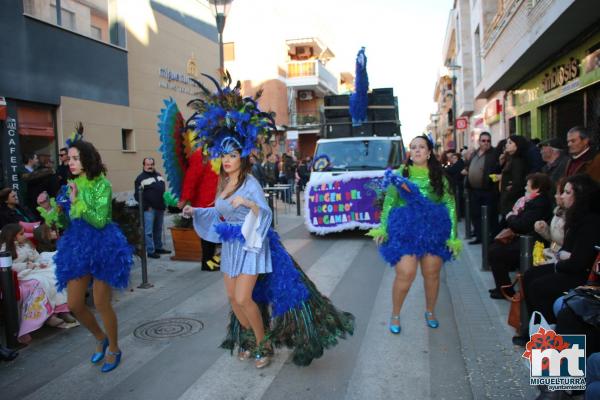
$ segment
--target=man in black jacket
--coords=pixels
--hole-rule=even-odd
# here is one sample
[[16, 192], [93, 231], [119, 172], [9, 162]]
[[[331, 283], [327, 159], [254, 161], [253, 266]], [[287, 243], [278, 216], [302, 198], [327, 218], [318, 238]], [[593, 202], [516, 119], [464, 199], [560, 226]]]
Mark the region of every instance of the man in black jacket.
[[467, 176], [466, 184], [469, 191], [471, 215], [475, 239], [468, 244], [478, 244], [482, 242], [481, 227], [481, 205], [488, 205], [488, 214], [490, 225], [490, 232], [493, 238], [498, 230], [498, 217], [497, 208], [498, 196], [497, 185], [490, 178], [497, 165], [496, 153], [491, 144], [491, 135], [487, 132], [481, 132], [479, 139], [479, 147], [477, 151], [473, 153], [469, 161], [469, 167], [462, 172]]
[[161, 174], [155, 171], [155, 163], [154, 159], [149, 157], [143, 159], [143, 172], [135, 179], [135, 191], [134, 198], [140, 202], [139, 191], [142, 190], [142, 197], [144, 213], [144, 225], [146, 240], [146, 248], [148, 257], [155, 258], [160, 258], [160, 254], [169, 254], [172, 252], [163, 248], [162, 238], [162, 234], [165, 206], [163, 196], [165, 189], [165, 182]]

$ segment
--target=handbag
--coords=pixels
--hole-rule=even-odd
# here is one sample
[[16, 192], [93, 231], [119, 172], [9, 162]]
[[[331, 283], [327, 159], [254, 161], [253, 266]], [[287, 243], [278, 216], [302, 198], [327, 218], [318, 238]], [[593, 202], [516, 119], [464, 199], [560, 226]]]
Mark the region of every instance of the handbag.
[[[510, 303], [508, 318], [508, 325], [513, 327], [517, 332], [521, 332], [521, 302], [524, 298], [524, 294], [522, 282], [522, 274], [518, 272], [512, 284], [508, 285], [501, 286], [500, 290], [502, 294]], [[510, 297], [507, 293], [508, 289], [513, 289], [516, 293]], [[518, 284], [518, 291], [514, 290]]]
[[529, 336], [531, 336], [539, 331], [540, 327], [547, 331], [550, 330], [555, 330], [555, 324], [549, 324], [541, 313], [537, 311], [534, 311], [531, 316], [529, 324]]
[[515, 238], [516, 236], [515, 232], [510, 229], [511, 228], [506, 228], [502, 230], [496, 235], [495, 240], [496, 241], [502, 244], [508, 244], [512, 242]]
[[584, 287], [579, 287], [574, 289], [570, 290], [568, 294], [564, 296], [564, 303], [577, 315], [586, 323], [600, 329], [600, 288]]

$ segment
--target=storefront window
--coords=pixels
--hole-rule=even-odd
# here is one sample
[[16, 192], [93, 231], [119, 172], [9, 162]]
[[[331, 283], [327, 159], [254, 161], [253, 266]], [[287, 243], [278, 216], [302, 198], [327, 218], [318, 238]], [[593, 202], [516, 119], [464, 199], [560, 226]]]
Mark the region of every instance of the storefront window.
[[62, 27], [83, 35], [108, 43], [119, 45], [116, 40], [111, 40], [110, 29], [112, 29], [109, 14], [109, 3], [115, 0], [23, 0], [24, 10], [25, 14]]
[[519, 116], [519, 132], [516, 132], [519, 134], [528, 138], [531, 138], [531, 115], [529, 112]]
[[600, 84], [596, 84], [591, 87], [587, 90], [586, 97], [587, 106], [586, 109], [587, 113], [586, 118], [586, 127], [591, 131], [593, 136], [592, 141], [596, 143], [600, 143]]
[[556, 116], [556, 108], [551, 104], [549, 104], [540, 108], [540, 127], [541, 139], [544, 140], [551, 138], [557, 137]]
[[515, 135], [516, 133], [516, 119], [515, 117], [508, 119], [509, 131], [509, 135]]

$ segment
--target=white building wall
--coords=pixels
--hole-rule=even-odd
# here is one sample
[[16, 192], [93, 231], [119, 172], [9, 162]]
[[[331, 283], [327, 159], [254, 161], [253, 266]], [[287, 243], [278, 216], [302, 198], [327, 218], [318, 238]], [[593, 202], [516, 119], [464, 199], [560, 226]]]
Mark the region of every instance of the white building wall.
[[[490, 87], [504, 75], [507, 71], [561, 15], [576, 0], [537, 0], [533, 6], [532, 0], [505, 0], [501, 2], [504, 7], [504, 13], [501, 18], [497, 18], [493, 27], [485, 32], [481, 49], [484, 58], [485, 72], [481, 83], [475, 91], [481, 92]], [[484, 0], [493, 1], [497, 3], [497, 0]]]

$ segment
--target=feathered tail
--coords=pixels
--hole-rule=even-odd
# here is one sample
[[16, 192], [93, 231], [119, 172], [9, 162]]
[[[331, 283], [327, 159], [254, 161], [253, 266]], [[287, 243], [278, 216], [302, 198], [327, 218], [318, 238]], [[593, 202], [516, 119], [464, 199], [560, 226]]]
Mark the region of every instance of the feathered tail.
[[[339, 339], [344, 339], [354, 331], [354, 315], [338, 310], [327, 297], [322, 295], [296, 262], [284, 248], [278, 236], [274, 231], [269, 231], [269, 237], [273, 267], [273, 273], [262, 275], [257, 283], [252, 296], [261, 309], [271, 344], [276, 347], [287, 347], [293, 350], [292, 359], [296, 365], [307, 366], [315, 359], [321, 357], [326, 349], [335, 346]], [[226, 338], [221, 347], [233, 350], [236, 345], [246, 349], [251, 349], [247, 336], [236, 317], [232, 314]]]

